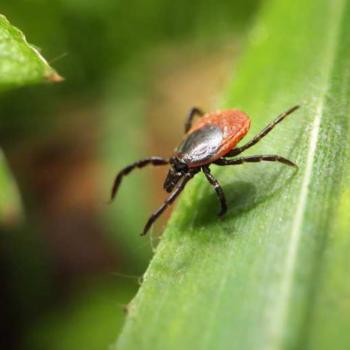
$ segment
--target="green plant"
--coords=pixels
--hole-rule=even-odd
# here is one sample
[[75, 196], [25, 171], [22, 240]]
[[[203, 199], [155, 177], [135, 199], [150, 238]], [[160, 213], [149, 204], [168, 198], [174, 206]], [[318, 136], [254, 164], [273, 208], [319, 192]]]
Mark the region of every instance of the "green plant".
[[0, 91], [17, 86], [21, 86], [47, 80], [55, 82], [62, 79], [47, 63], [44, 58], [40, 55], [39, 51], [32, 46], [28, 44], [22, 32], [10, 24], [6, 18], [2, 15], [0, 15]]
[[[14, 88], [46, 81], [56, 82], [62, 79], [48, 64], [40, 54], [38, 50], [28, 44], [22, 32], [10, 24], [8, 20], [2, 15], [0, 15], [0, 93]], [[9, 218], [15, 214], [18, 214], [20, 204], [19, 203], [18, 194], [2, 153], [0, 153], [0, 181], [2, 190], [2, 194], [0, 202], [0, 221], [6, 221], [8, 216]], [[0, 121], [1, 124], [6, 115], [2, 114]]]
[[300, 165], [297, 174], [287, 168], [270, 163], [214, 170], [227, 193], [230, 209], [224, 221], [217, 220], [218, 203], [215, 194], [202, 178], [195, 179], [188, 187], [173, 216], [148, 270], [145, 275], [143, 284], [130, 306], [127, 321], [116, 345], [117, 349], [313, 349], [343, 348], [350, 342], [348, 330], [350, 326], [349, 282], [350, 202], [349, 132], [350, 60], [350, 2], [346, 0], [308, 0], [289, 2], [275, 0], [266, 3], [260, 18], [251, 35], [248, 49], [240, 64], [238, 77], [228, 90], [225, 105], [241, 108], [252, 116], [252, 135], [264, 126], [278, 114], [294, 104], [301, 103], [302, 109], [283, 123], [250, 152], [258, 154], [277, 153], [288, 157]]

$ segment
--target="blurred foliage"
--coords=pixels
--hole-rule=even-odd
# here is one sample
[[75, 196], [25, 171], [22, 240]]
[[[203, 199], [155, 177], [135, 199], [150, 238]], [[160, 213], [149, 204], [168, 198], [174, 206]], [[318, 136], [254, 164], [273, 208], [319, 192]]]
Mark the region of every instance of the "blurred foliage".
[[117, 281], [108, 281], [107, 279], [102, 281], [85, 281], [90, 287], [86, 290], [82, 289], [73, 293], [69, 300], [65, 302], [63, 306], [57, 305], [47, 314], [34, 322], [29, 328], [22, 346], [26, 349], [47, 350], [73, 350], [82, 348], [92, 350], [108, 349], [110, 345], [114, 342], [115, 332], [121, 327], [124, 320], [128, 302], [132, 296], [132, 292], [135, 286], [128, 283]]
[[[0, 183], [1, 187], [0, 204], [0, 236], [1, 244], [0, 257], [2, 276], [1, 298], [3, 307], [0, 321], [3, 335], [0, 339], [0, 346], [4, 348], [10, 348], [14, 347], [15, 330], [19, 328], [19, 324], [25, 320], [23, 316], [33, 310], [31, 306], [35, 304], [33, 298], [37, 299], [38, 295], [43, 296], [43, 283], [43, 270], [40, 265], [35, 263], [42, 254], [31, 245], [33, 237], [22, 237], [20, 244], [16, 241], [18, 228], [21, 217], [21, 205], [18, 190], [2, 151], [0, 155]], [[4, 16], [0, 15], [0, 93], [18, 87], [46, 81], [56, 82], [61, 80], [60, 76], [52, 69], [38, 51], [28, 44], [22, 32], [12, 26]], [[8, 116], [1, 114], [1, 122]], [[27, 287], [24, 293], [23, 284]], [[35, 290], [34, 294], [30, 293]]]
[[[122, 89], [125, 81], [117, 75], [122, 74], [125, 64], [132, 60], [134, 69], [142, 80], [146, 74], [144, 56], [149, 49], [163, 43], [174, 44], [178, 41], [191, 40], [194, 45], [200, 45], [211, 41], [217, 43], [232, 39], [232, 31], [243, 29], [256, 7], [257, 0], [223, 1], [219, 7], [215, 1], [181, 1], [174, 3], [170, 1], [146, 0], [130, 2], [116, 1], [80, 1], [46, 0], [18, 1], [3, 0], [2, 11], [23, 29], [43, 52], [57, 67], [63, 76], [67, 77], [66, 81], [53, 89], [39, 88], [22, 91], [0, 100], [0, 113], [9, 117], [1, 121], [2, 125], [0, 129], [2, 138], [8, 139], [8, 133], [20, 136], [22, 132], [47, 133], [48, 125], [59, 127], [68, 122], [60, 117], [52, 118], [52, 113], [58, 110], [62, 104], [89, 104], [93, 101], [97, 102], [113, 76]], [[41, 13], [34, 20], [28, 13]], [[14, 99], [18, 102], [13, 104]]]
[[10, 171], [6, 163], [2, 152], [0, 152], [0, 188], [2, 189], [0, 195], [0, 226], [5, 226], [13, 224], [17, 222], [21, 219], [22, 213], [21, 203], [20, 198], [17, 187]]
[[[146, 99], [143, 92], [146, 87], [146, 83], [140, 79], [132, 81], [132, 72], [122, 89], [118, 83], [110, 86], [110, 91], [106, 94], [105, 109], [105, 129], [102, 151], [106, 160], [105, 182], [106, 186], [106, 200], [109, 199], [111, 185], [118, 170], [135, 159], [146, 155], [143, 148], [146, 143], [144, 131], [147, 130], [145, 117]], [[110, 223], [109, 227], [113, 230], [109, 234], [118, 240], [120, 245], [124, 246], [127, 252], [127, 258], [135, 262], [128, 271], [141, 273], [144, 271], [145, 263], [152, 255], [148, 239], [140, 239], [140, 225], [145, 217], [145, 213], [150, 206], [151, 187], [144, 185], [148, 182], [146, 174], [133, 174], [138, 176], [131, 176], [127, 180], [128, 185], [119, 192], [116, 200], [105, 208], [103, 218]], [[124, 233], [115, 237], [115, 229]], [[126, 66], [124, 72], [130, 72]]]
[[[0, 14], [0, 92], [3, 93], [7, 90], [40, 82], [50, 81], [54, 82], [62, 79], [49, 65], [36, 49], [27, 42], [22, 32], [18, 29], [10, 24], [6, 17]], [[3, 153], [0, 153], [0, 182], [2, 191], [0, 197], [0, 220], [1, 224], [8, 223], [19, 218], [20, 212], [20, 201], [17, 189], [4, 158]], [[4, 120], [5, 116], [3, 115], [0, 120]]]
[[[57, 63], [64, 76], [70, 77], [64, 87], [68, 93], [81, 94], [81, 89], [93, 90], [94, 86], [109, 77], [110, 73], [125, 64], [133, 56], [140, 57], [146, 49], [158, 42], [171, 41], [192, 37], [200, 41], [208, 41], [210, 37], [216, 41], [224, 40], [223, 36], [229, 36], [233, 28], [237, 29], [245, 25], [247, 20], [256, 8], [256, 0], [222, 1], [219, 7], [215, 1], [189, 1], [181, 0], [176, 2], [157, 0], [146, 0], [126, 2], [112, 1], [53, 0], [49, 2], [44, 0], [34, 0], [30, 1], [20, 0], [15, 3], [11, 1], [3, 1], [2, 10], [9, 18], [13, 18], [38, 46], [44, 48], [46, 56], [53, 59], [63, 54], [68, 54], [63, 61]], [[27, 13], [41, 13], [34, 22]]]
[[[150, 129], [147, 117], [150, 82], [163, 77], [151, 75], [153, 66], [159, 64], [159, 47], [190, 46], [189, 54], [196, 52], [210, 53], [228, 42], [241, 40], [258, 4], [258, 0], [222, 1], [219, 7], [216, 1], [177, 1], [146, 0], [129, 2], [115, 1], [51, 0], [3, 0], [1, 12], [25, 33], [27, 38], [66, 79], [62, 84], [52, 85], [45, 84], [3, 92], [0, 97], [0, 140], [9, 164], [0, 169], [0, 180], [7, 178], [8, 183], [14, 183], [10, 174], [14, 175], [24, 202], [25, 221], [1, 232], [1, 255], [6, 278], [2, 291], [7, 307], [4, 313], [9, 319], [6, 325], [10, 337], [16, 342], [25, 333], [24, 349], [103, 348], [115, 338], [123, 317], [117, 309], [116, 301], [124, 303], [136, 290], [137, 286], [124, 283], [109, 284], [104, 267], [84, 273], [62, 269], [60, 263], [67, 263], [67, 257], [54, 256], [54, 244], [64, 246], [79, 267], [93, 258], [76, 253], [74, 243], [81, 236], [81, 252], [90, 241], [83, 236], [91, 227], [91, 222], [96, 223], [107, 246], [112, 250], [117, 262], [111, 269], [136, 274], [143, 271], [152, 253], [149, 242], [139, 238], [138, 233], [156, 200], [149, 197], [154, 193], [148, 174], [128, 179], [129, 183], [121, 192], [117, 203], [107, 206], [110, 185], [114, 175], [121, 166], [137, 158], [147, 155], [150, 141], [146, 134]], [[75, 232], [71, 240], [64, 241], [61, 236], [53, 236], [50, 227], [73, 226], [71, 222], [63, 222], [68, 216], [83, 232]], [[86, 275], [98, 275], [107, 281], [85, 283], [84, 290], [70, 298], [65, 296], [75, 285], [79, 285]], [[0, 201], [8, 206], [18, 202], [18, 190], [5, 189]], [[86, 174], [79, 157], [84, 158], [95, 172]], [[96, 186], [84, 182], [84, 176], [95, 180]], [[67, 175], [74, 166], [75, 183]], [[70, 205], [77, 197], [81, 198], [76, 207]], [[163, 116], [161, 123], [168, 124], [167, 116]], [[69, 299], [68, 308], [60, 307]], [[27, 79], [33, 81], [37, 78], [32, 75]], [[81, 185], [80, 193], [73, 192]], [[24, 71], [29, 65], [19, 67]], [[79, 156], [69, 158], [70, 153]]]

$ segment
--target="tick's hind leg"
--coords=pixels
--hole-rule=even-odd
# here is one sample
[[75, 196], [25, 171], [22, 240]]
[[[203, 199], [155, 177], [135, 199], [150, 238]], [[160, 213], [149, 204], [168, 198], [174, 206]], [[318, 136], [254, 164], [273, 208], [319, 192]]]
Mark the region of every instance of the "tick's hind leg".
[[192, 125], [193, 120], [196, 115], [201, 116], [205, 115], [204, 114], [204, 112], [198, 108], [197, 107], [193, 107], [190, 111], [187, 118], [185, 125], [185, 133], [187, 133], [190, 129]]
[[219, 199], [221, 205], [221, 209], [218, 215], [221, 217], [222, 216], [226, 213], [227, 209], [227, 205], [225, 196], [222, 188], [219, 183], [216, 179], [210, 172], [210, 171], [209, 167], [205, 166], [207, 167], [202, 167], [202, 169], [208, 181], [214, 188]]
[[113, 200], [116, 194], [122, 180], [122, 178], [136, 168], [141, 168], [147, 165], [151, 164], [155, 166], [164, 165], [168, 164], [170, 162], [166, 159], [161, 157], [154, 156], [137, 161], [127, 166], [120, 171], [117, 175], [114, 181], [111, 193], [111, 200]]
[[174, 190], [168, 197], [164, 202], [149, 218], [147, 222], [141, 235], [146, 235], [148, 231], [153, 224], [159, 217], [169, 205], [173, 203], [179, 194], [181, 193], [185, 186], [188, 181], [192, 178], [194, 174], [190, 173], [186, 173], [188, 174], [185, 174], [183, 180], [179, 183], [177, 185]]
[[226, 156], [231, 157], [235, 156], [241, 153], [254, 145], [258, 142], [265, 136], [278, 124], [283, 120], [289, 115], [301, 107], [297, 105], [284, 112], [277, 117], [274, 121], [269, 124], [246, 144], [240, 147], [238, 147], [229, 152]]
[[285, 158], [278, 155], [253, 155], [255, 156], [250, 156], [233, 159], [227, 159], [223, 158], [219, 159], [213, 163], [221, 166], [228, 165], [235, 165], [252, 162], [259, 162], [266, 161], [275, 162], [279, 162], [286, 165], [294, 167], [298, 167], [296, 164], [289, 160]]

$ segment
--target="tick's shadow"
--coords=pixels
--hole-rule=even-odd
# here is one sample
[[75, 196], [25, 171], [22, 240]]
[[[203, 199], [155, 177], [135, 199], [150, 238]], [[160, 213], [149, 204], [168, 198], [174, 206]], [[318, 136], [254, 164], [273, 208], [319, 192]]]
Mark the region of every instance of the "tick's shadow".
[[[230, 220], [243, 212], [247, 212], [273, 197], [285, 187], [292, 179], [296, 173], [296, 171], [292, 172], [288, 178], [282, 181], [278, 181], [280, 177], [278, 173], [271, 177], [265, 172], [258, 171], [249, 181], [235, 180], [228, 184], [222, 186], [227, 202], [228, 209], [225, 215], [221, 218], [218, 217], [218, 213], [220, 208], [220, 204], [216, 194], [208, 183], [208, 190], [202, 192], [204, 192], [200, 200], [201, 204], [192, 223], [194, 227], [200, 227], [208, 225], [215, 222], [218, 220], [223, 221]], [[268, 176], [269, 180], [266, 179]], [[264, 179], [263, 181], [258, 181]]]
[[241, 212], [249, 210], [254, 207], [254, 203], [256, 203], [256, 198], [257, 192], [256, 185], [252, 183], [243, 181], [235, 181], [222, 187], [226, 198], [228, 209], [225, 215], [221, 218], [218, 217], [218, 213], [220, 209], [220, 204], [216, 194], [208, 184], [208, 189], [200, 200], [201, 204], [193, 223], [193, 227], [207, 225], [214, 221], [221, 220], [219, 221], [225, 220], [228, 216], [233, 217]]

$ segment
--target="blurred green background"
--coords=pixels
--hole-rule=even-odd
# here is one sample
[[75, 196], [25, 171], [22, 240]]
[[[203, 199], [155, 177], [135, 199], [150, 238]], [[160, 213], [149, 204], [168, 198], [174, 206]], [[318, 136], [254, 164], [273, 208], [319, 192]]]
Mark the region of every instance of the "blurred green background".
[[117, 170], [132, 161], [150, 155], [168, 155], [181, 137], [185, 115], [191, 106], [197, 105], [207, 110], [220, 105], [220, 95], [226, 84], [233, 79], [235, 61], [244, 46], [245, 35], [259, 7], [258, 0], [191, 1], [149, 0], [134, 1], [80, 0], [3, 0], [0, 12], [25, 33], [28, 41], [38, 47], [49, 62], [65, 79], [63, 83], [52, 85], [38, 85], [0, 94], [0, 137], [2, 150], [0, 172], [0, 251], [2, 311], [0, 315], [1, 330], [0, 349], [106, 349], [115, 341], [124, 319], [126, 306], [137, 290], [143, 273], [152, 255], [152, 249], [166, 221], [166, 215], [152, 230], [152, 239], [138, 237], [147, 216], [163, 201], [162, 180], [165, 170], [155, 168], [135, 173], [125, 181], [115, 203], [108, 205], [110, 187]]

